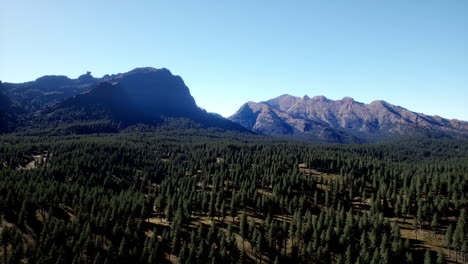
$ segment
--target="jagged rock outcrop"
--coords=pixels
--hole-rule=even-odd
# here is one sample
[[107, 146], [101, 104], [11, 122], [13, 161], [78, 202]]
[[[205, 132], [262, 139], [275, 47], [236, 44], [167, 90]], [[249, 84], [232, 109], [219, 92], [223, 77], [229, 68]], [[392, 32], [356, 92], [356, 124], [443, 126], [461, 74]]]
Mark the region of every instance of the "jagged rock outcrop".
[[194, 99], [191, 95], [189, 89], [185, 84], [180, 76], [173, 75], [168, 69], [138, 68], [129, 72], [105, 77], [101, 79], [101, 81], [114, 83], [118, 81], [128, 95], [129, 102], [134, 108], [139, 109], [145, 112], [151, 111], [160, 115], [179, 116], [183, 116], [190, 112], [199, 110]]

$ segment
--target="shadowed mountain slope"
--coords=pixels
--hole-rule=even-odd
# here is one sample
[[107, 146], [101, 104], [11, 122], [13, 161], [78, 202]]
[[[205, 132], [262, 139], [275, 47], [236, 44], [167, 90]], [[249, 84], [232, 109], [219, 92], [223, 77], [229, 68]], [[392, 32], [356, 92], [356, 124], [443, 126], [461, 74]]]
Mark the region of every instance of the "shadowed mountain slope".
[[1, 81], [0, 84], [0, 133], [3, 133], [13, 131], [18, 124], [19, 120], [19, 116], [22, 112], [20, 108], [19, 108], [13, 103], [9, 97], [4, 94], [1, 90]]
[[[42, 92], [31, 100], [44, 99], [43, 95], [49, 91], [58, 89], [67, 91], [71, 96], [61, 100], [55, 100], [43, 101], [39, 109], [27, 107], [30, 111], [27, 115], [26, 129], [30, 127], [41, 128], [71, 124], [83, 126], [80, 122], [90, 123], [95, 128], [98, 121], [101, 127], [105, 123], [105, 132], [114, 131], [139, 123], [150, 124], [159, 124], [169, 119], [180, 118], [186, 119], [204, 127], [212, 127], [229, 130], [248, 131], [241, 126], [216, 114], [209, 113], [198, 107], [188, 88], [180, 77], [173, 75], [168, 69], [138, 68], [126, 73], [107, 75], [98, 79], [92, 77], [89, 73], [75, 80], [60, 76], [50, 76], [42, 77], [33, 82], [22, 84], [6, 84], [11, 94], [19, 89], [23, 91], [29, 91], [33, 88]], [[48, 85], [42, 86], [45, 77]], [[23, 97], [17, 96], [17, 101], [21, 101]], [[96, 128], [89, 131], [97, 132]], [[84, 132], [88, 129], [80, 129]], [[30, 92], [28, 96], [33, 96]]]

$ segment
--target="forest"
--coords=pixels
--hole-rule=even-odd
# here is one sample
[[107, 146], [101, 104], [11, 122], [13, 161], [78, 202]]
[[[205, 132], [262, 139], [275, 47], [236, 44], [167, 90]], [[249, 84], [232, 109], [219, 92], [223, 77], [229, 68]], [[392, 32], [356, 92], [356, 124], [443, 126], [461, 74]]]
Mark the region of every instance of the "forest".
[[181, 129], [166, 126], [154, 127], [135, 126], [118, 133], [97, 133], [93, 134], [24, 132], [0, 136], [0, 263], [276, 263], [425, 263], [468, 263], [468, 142], [464, 140], [409, 138], [378, 144], [356, 145], [322, 144], [274, 138], [250, 133], [222, 131], [197, 127]]

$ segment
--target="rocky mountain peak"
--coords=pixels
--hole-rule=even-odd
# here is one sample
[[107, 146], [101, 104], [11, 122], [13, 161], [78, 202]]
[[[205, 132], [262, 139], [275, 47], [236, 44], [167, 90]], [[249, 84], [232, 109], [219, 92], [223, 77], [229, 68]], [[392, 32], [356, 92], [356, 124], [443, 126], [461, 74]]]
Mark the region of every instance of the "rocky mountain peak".
[[90, 74], [92, 73], [88, 71], [87, 73], [79, 76], [78, 79], [79, 81], [84, 82], [89, 82], [94, 80], [94, 77]]
[[352, 97], [345, 97], [340, 100], [331, 100], [323, 96], [316, 96], [311, 99], [307, 97], [300, 98], [289, 95], [283, 95], [267, 101], [244, 105], [237, 113], [230, 117], [233, 121], [257, 132], [274, 135], [285, 133], [286, 134], [305, 135], [320, 141], [345, 142], [359, 142], [371, 140], [375, 138], [386, 138], [394, 136], [412, 134], [412, 133], [446, 135], [460, 135], [468, 138], [468, 122], [452, 120], [415, 113], [404, 108], [390, 104], [384, 101], [380, 100], [367, 104], [356, 102]]
[[346, 104], [350, 104], [355, 103], [355, 100], [353, 98], [349, 97], [343, 97], [341, 101]]

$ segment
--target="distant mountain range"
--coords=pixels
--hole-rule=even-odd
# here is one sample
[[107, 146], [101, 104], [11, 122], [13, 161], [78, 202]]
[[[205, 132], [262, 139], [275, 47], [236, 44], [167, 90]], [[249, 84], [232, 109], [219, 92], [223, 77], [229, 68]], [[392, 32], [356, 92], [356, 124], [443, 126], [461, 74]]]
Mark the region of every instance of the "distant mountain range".
[[260, 103], [249, 102], [243, 105], [234, 115], [227, 119], [199, 108], [181, 77], [173, 75], [168, 69], [138, 68], [126, 73], [106, 75], [101, 78], [94, 78], [89, 72], [75, 79], [71, 79], [65, 76], [44, 76], [30, 82], [22, 83], [0, 83], [0, 133], [38, 129], [66, 127], [69, 133], [117, 132], [130, 126], [141, 124], [159, 124], [172, 120], [186, 120], [202, 127], [210, 127], [224, 130], [251, 131], [268, 135], [292, 137], [315, 141], [349, 143], [373, 142], [400, 136], [451, 137], [459, 137], [468, 138], [468, 122], [448, 119], [416, 113], [383, 101], [375, 101], [369, 104], [359, 103], [348, 97], [334, 101], [321, 96], [310, 98], [306, 96], [302, 98], [285, 95]]
[[[169, 119], [186, 119], [194, 122], [203, 127], [209, 127], [239, 131], [249, 131], [241, 126], [217, 114], [209, 113], [198, 107], [188, 88], [184, 83], [181, 77], [173, 75], [168, 69], [138, 68], [126, 73], [105, 76], [101, 78], [95, 78], [89, 73], [83, 75], [76, 79], [70, 79], [65, 76], [45, 76], [31, 82], [17, 84], [11, 83], [1, 83], [0, 90], [7, 101], [15, 104], [25, 112], [21, 115], [8, 118], [9, 124], [17, 124], [17, 130], [33, 128], [55, 127], [73, 124], [80, 127], [80, 132], [115, 132], [122, 128], [141, 123], [146, 124], [160, 124]], [[93, 129], [83, 128], [83, 124]]]
[[333, 142], [370, 142], [405, 135], [418, 135], [434, 137], [468, 136], [468, 122], [456, 120], [450, 120], [435, 116], [430, 116], [413, 112], [399, 106], [393, 105], [384, 101], [374, 101], [369, 104], [364, 104], [347, 97], [340, 100], [330, 100], [323, 96], [310, 97], [306, 96], [302, 98], [289, 95], [283, 95], [276, 98], [259, 103], [249, 102], [243, 105], [230, 119], [246, 128], [262, 134], [300, 137], [318, 141]]

